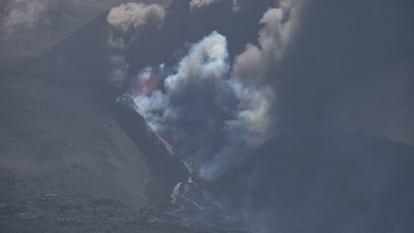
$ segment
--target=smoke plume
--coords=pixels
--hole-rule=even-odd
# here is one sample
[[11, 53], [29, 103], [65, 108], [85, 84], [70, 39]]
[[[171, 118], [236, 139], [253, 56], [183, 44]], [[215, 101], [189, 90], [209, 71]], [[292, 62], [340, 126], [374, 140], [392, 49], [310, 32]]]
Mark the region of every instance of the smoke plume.
[[293, 1], [281, 1], [280, 6], [275, 8], [272, 8], [265, 12], [260, 22], [260, 23], [264, 25], [263, 29], [259, 32], [258, 45], [248, 44], [245, 51], [237, 57], [234, 66], [234, 75], [240, 77], [245, 80], [255, 79], [254, 82], [258, 79], [264, 81], [275, 77], [270, 77], [269, 73], [274, 72], [274, 70], [272, 70], [280, 60], [285, 50], [294, 34], [298, 15], [298, 10], [299, 6]]
[[[272, 8], [265, 12], [260, 22], [264, 25], [263, 28], [259, 33], [258, 46], [251, 44], [246, 45], [246, 50], [236, 57], [233, 67], [231, 77], [237, 77], [238, 82], [233, 87], [234, 92], [240, 101], [241, 106], [245, 106], [244, 110], [239, 111], [235, 120], [230, 120], [226, 122], [225, 127], [230, 138], [243, 138], [242, 143], [251, 146], [261, 145], [268, 140], [271, 135], [275, 135], [279, 129], [275, 123], [277, 116], [276, 94], [274, 88], [268, 85], [273, 75], [275, 67], [277, 68], [279, 61], [283, 54], [284, 50], [288, 45], [289, 40], [293, 35], [299, 6], [293, 1], [282, 1], [278, 7]], [[238, 158], [233, 155], [241, 153], [233, 147], [228, 147], [205, 166], [201, 172], [207, 176], [213, 176], [213, 174], [218, 174], [221, 164], [233, 163], [237, 164]]]
[[123, 53], [134, 40], [141, 29], [148, 27], [160, 28], [163, 22], [166, 14], [165, 10], [161, 5], [155, 4], [145, 5], [147, 4], [130, 2], [112, 8], [107, 15], [107, 22], [111, 28], [110, 35], [108, 41], [108, 47], [113, 50], [113, 54], [110, 57], [109, 61], [112, 67], [109, 76], [109, 81], [111, 85], [120, 89], [127, 79], [128, 77], [128, 73], [129, 65], [126, 58], [124, 57]]
[[111, 34], [108, 43], [110, 47], [120, 49], [120, 50], [124, 49], [133, 41], [136, 36], [136, 34], [139, 30], [148, 26], [156, 27], [160, 27], [164, 20], [166, 13], [165, 9], [161, 5], [155, 4], [145, 5], [147, 4], [130, 2], [115, 7], [110, 10], [107, 16], [107, 22], [112, 28]]
[[414, 36], [412, 11], [414, 7], [412, 2], [404, 0], [388, 1], [384, 0], [340, 1], [312, 0], [307, 4], [302, 13], [296, 36], [292, 38], [283, 58], [283, 68], [280, 72], [284, 78], [279, 84], [278, 94], [282, 109], [284, 124], [298, 132], [321, 130], [334, 132], [359, 133], [378, 136], [405, 143], [414, 144], [414, 125], [410, 121], [413, 117], [412, 105], [408, 104], [413, 98], [412, 92], [413, 82], [412, 76], [413, 72], [413, 41]]
[[[213, 179], [219, 176], [230, 167], [239, 163], [253, 150], [267, 141], [275, 132], [275, 116], [277, 112], [275, 108], [276, 94], [273, 87], [266, 84], [270, 71], [276, 66], [294, 30], [294, 21], [289, 18], [295, 15], [293, 1], [282, 1], [279, 6], [268, 10], [263, 16], [260, 23], [264, 25], [259, 34], [258, 46], [250, 44], [246, 46], [246, 50], [236, 58], [232, 67], [225, 37], [215, 31], [190, 47], [188, 54], [174, 67], [168, 67], [162, 64], [157, 67], [147, 67], [142, 69], [130, 85], [129, 93], [133, 96], [139, 112], [144, 116], [151, 128], [172, 143], [176, 148], [201, 176], [207, 179]], [[201, 6], [212, 2], [193, 1], [192, 3]]]
[[109, 78], [110, 85], [117, 88], [121, 88], [128, 76], [129, 63], [126, 60], [121, 54], [115, 54], [110, 57], [110, 63], [112, 67], [112, 68], [109, 75], [110, 79]]
[[[177, 65], [174, 69], [169, 69], [162, 65], [157, 68], [147, 67], [140, 72], [130, 90], [140, 111], [154, 130], [170, 139], [196, 167], [200, 168], [201, 175], [208, 179], [220, 174], [236, 157], [242, 157], [245, 150], [260, 145], [267, 140], [271, 133], [272, 123], [271, 110], [274, 100], [273, 89], [269, 86], [258, 84], [254, 85], [246, 84], [240, 79], [229, 74], [231, 69], [227, 47], [227, 41], [225, 37], [217, 32], [214, 32], [192, 46], [188, 53]], [[154, 84], [162, 81], [162, 85]]]
[[[190, 9], [197, 9], [207, 7], [215, 3], [216, 3], [220, 2], [224, 0], [190, 0]], [[232, 0], [233, 11], [237, 11], [240, 10], [240, 5], [239, 0]], [[229, 0], [225, 0], [224, 1], [231, 1]]]
[[11, 0], [6, 3], [2, 19], [1, 28], [5, 31], [10, 34], [17, 30], [24, 29], [30, 29], [35, 27], [40, 24], [45, 24], [49, 23], [47, 15], [47, 8], [48, 0]]
[[221, 0], [191, 0], [190, 5], [191, 8], [200, 8], [204, 7], [209, 6], [209, 5], [219, 1]]
[[107, 21], [112, 27], [125, 33], [129, 30], [138, 28], [144, 26], [148, 24], [158, 26], [163, 22], [166, 13], [163, 7], [157, 4], [153, 4], [147, 5], [146, 4], [130, 2], [131, 3], [122, 4], [118, 6], [111, 9], [107, 17]]

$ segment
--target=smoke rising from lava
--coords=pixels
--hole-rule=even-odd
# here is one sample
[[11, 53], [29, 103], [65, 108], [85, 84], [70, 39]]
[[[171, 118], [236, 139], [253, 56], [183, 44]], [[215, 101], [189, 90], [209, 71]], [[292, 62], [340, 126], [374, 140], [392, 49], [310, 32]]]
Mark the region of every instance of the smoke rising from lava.
[[[213, 178], [226, 168], [237, 156], [241, 157], [246, 150], [259, 145], [266, 141], [271, 134], [272, 123], [271, 110], [275, 99], [272, 87], [260, 84], [252, 85], [244, 83], [240, 78], [230, 76], [230, 66], [226, 38], [217, 32], [213, 32], [199, 42], [193, 45], [189, 52], [170, 73], [165, 68], [162, 64], [158, 69], [147, 67], [140, 72], [131, 90], [139, 110], [154, 130], [170, 139], [186, 154], [191, 154], [190, 159], [200, 168], [201, 175], [206, 178]], [[151, 86], [151, 92], [145, 91], [149, 84], [148, 80], [153, 79], [154, 73], [158, 74], [163, 81], [163, 86], [155, 90]]]
[[[294, 5], [292, 1], [284, 1], [276, 8], [269, 9], [264, 15], [260, 22], [265, 26], [259, 33], [258, 46], [248, 44], [245, 51], [236, 58], [232, 67], [228, 50], [226, 37], [217, 32], [213, 32], [197, 43], [193, 44], [187, 53], [175, 67], [168, 67], [162, 64], [157, 67], [146, 67], [132, 80], [128, 91], [133, 97], [138, 110], [144, 117], [153, 130], [163, 136], [179, 150], [186, 161], [192, 164], [194, 170], [198, 170], [201, 176], [207, 179], [213, 179], [218, 177], [230, 167], [241, 161], [253, 150], [267, 141], [275, 133], [275, 114], [276, 94], [273, 87], [265, 83], [270, 70], [274, 68], [288, 43], [289, 38], [293, 33], [293, 21], [288, 18], [294, 14], [292, 10]], [[122, 76], [123, 72], [117, 72]]]
[[120, 89], [127, 79], [128, 75], [129, 64], [123, 54], [130, 44], [135, 38], [140, 29], [150, 26], [159, 28], [163, 23], [166, 13], [165, 9], [161, 5], [155, 4], [148, 4], [130, 2], [112, 8], [109, 12], [106, 19], [108, 24], [111, 26], [111, 29], [108, 41], [108, 47], [111, 48], [114, 52], [109, 61], [112, 67], [109, 76], [109, 81], [112, 86]]

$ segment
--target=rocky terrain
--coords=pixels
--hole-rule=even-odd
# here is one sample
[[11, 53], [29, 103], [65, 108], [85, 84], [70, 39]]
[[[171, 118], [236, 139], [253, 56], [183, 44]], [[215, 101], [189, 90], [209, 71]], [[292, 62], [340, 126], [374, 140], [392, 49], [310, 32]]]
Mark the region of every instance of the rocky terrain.
[[234, 230], [228, 230], [224, 231], [216, 228], [198, 223], [194, 223], [175, 217], [157, 212], [157, 210], [148, 208], [132, 209], [116, 201], [109, 199], [98, 199], [92, 202], [80, 204], [77, 200], [63, 199], [55, 194], [47, 194], [42, 197], [21, 202], [11, 203], [0, 203], [0, 228], [2, 232], [13, 233], [38, 232], [49, 233], [54, 233], [58, 232], [65, 233], [112, 233], [110, 232], [125, 233], [141, 232], [150, 233], [219, 233], [241, 233], [240, 231]]

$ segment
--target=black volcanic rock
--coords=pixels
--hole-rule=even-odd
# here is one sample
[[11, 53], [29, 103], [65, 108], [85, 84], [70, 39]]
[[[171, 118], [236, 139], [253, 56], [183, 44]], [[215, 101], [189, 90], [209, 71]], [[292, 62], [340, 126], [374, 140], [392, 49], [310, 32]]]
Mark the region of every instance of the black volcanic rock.
[[37, 232], [52, 233], [60, 232], [64, 233], [69, 232], [87, 233], [96, 232], [108, 232], [129, 233], [133, 232], [158, 233], [219, 233], [244, 233], [236, 230], [231, 230], [223, 231], [213, 227], [201, 224], [191, 223], [178, 218], [163, 214], [153, 209], [144, 208], [139, 210], [133, 210], [117, 203], [87, 203], [83, 205], [79, 205], [75, 202], [69, 199], [59, 198], [47, 198], [33, 199], [29, 202], [19, 202], [13, 203], [7, 206], [0, 206], [0, 229], [2, 232], [15, 233]]
[[171, 192], [178, 181], [186, 180], [189, 174], [187, 169], [178, 157], [170, 153], [163, 143], [151, 129], [147, 126], [144, 118], [128, 106], [121, 104], [115, 104], [113, 108], [113, 115], [120, 125], [130, 137], [138, 146], [145, 156], [152, 175], [152, 181], [147, 186], [147, 192], [151, 197], [149, 201], [150, 204], [156, 204], [164, 206], [168, 206]]

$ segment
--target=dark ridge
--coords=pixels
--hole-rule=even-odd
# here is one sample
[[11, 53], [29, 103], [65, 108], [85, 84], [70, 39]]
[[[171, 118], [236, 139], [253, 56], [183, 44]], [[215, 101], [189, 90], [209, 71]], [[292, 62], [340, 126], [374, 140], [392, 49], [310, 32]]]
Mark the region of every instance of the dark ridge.
[[149, 200], [149, 205], [155, 205], [164, 208], [169, 207], [170, 196], [173, 189], [176, 184], [181, 181], [186, 180], [189, 174], [187, 169], [181, 161], [175, 156], [169, 154], [169, 152], [155, 134], [149, 130], [144, 118], [132, 109], [122, 104], [117, 103], [113, 105], [112, 114], [132, 140], [136, 143], [138, 147], [143, 153], [149, 165], [151, 174], [153, 178], [152, 182], [147, 187], [147, 192]]

